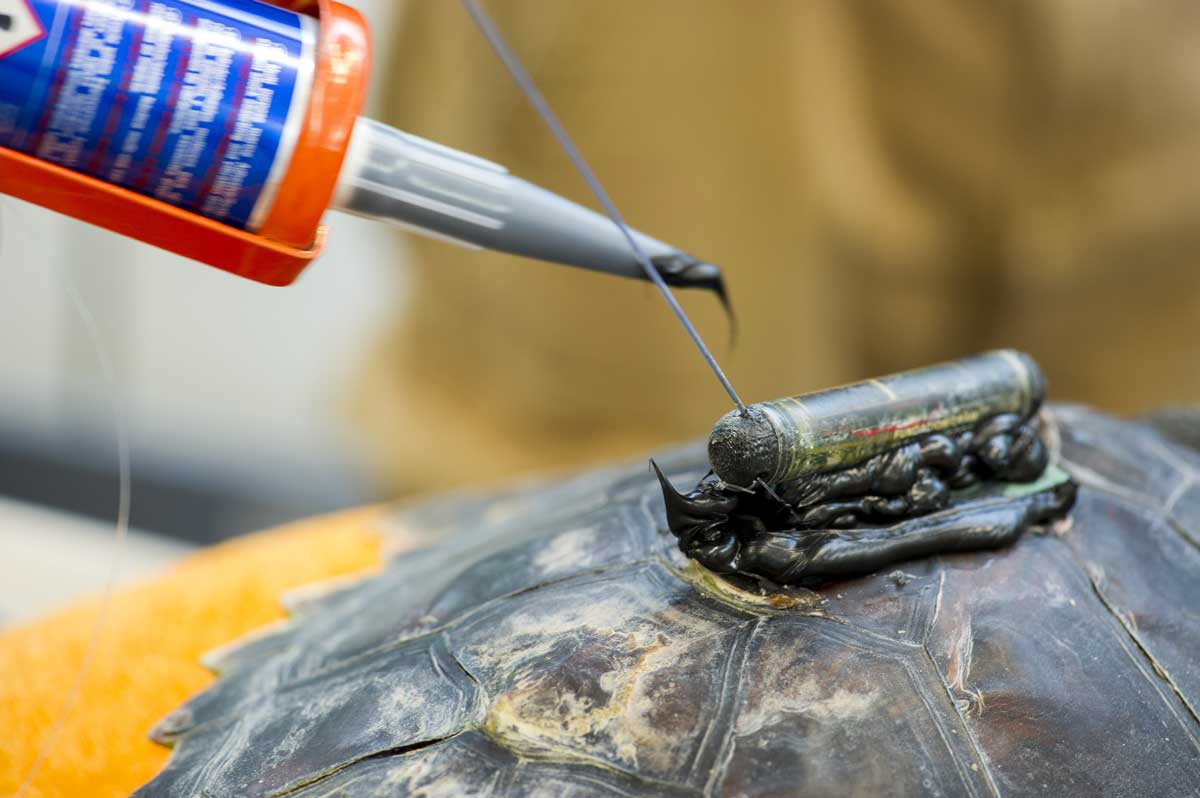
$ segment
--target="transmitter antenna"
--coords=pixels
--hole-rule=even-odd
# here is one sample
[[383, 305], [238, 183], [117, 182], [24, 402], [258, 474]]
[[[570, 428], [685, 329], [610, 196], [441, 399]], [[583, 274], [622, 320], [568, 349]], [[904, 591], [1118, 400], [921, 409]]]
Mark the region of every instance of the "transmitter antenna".
[[477, 0], [462, 0], [465, 9], [513, 78], [555, 137], [608, 215], [620, 230], [647, 276], [656, 286], [742, 415], [749, 415], [746, 407], [659, 272], [652, 264], [631, 233], [619, 212], [535, 84]]

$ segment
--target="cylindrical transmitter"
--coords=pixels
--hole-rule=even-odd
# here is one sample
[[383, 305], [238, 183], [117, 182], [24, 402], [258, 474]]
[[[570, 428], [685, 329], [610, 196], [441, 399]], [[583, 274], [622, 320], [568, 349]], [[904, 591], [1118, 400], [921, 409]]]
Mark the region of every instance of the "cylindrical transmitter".
[[724, 415], [714, 426], [708, 442], [709, 463], [718, 477], [728, 483], [747, 487], [757, 479], [774, 484], [850, 466], [929, 434], [967, 429], [992, 416], [1011, 413], [1027, 419], [1039, 409], [1045, 393], [1045, 379], [1031, 356], [1014, 350], [997, 350], [942, 364], [808, 394], [749, 405], [745, 417], [737, 410]]

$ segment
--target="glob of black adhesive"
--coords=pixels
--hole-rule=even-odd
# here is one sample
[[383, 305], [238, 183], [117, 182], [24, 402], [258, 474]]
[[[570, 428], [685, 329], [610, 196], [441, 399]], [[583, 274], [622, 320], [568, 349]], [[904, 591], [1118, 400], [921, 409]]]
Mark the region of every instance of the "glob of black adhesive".
[[713, 292], [720, 302], [730, 324], [731, 330], [731, 342], [736, 339], [737, 322], [720, 267], [710, 263], [704, 262], [682, 252], [676, 252], [671, 254], [659, 256], [650, 259], [652, 264], [668, 286], [682, 288], [696, 288]]
[[982, 482], [1030, 482], [1045, 470], [1049, 456], [1039, 434], [1039, 420], [1000, 414], [975, 428], [952, 435], [936, 434], [872, 458], [857, 466], [751, 490], [732, 487], [707, 477], [688, 495], [680, 494], [652, 462], [662, 488], [669, 528], [685, 554], [715, 572], [749, 576], [780, 584], [809, 584], [868, 573], [902, 560], [942, 553], [997, 547], [1014, 541], [1027, 527], [1063, 515], [1074, 502], [1074, 485], [1068, 482], [1053, 489], [1015, 498], [1000, 496], [962, 503], [960, 511], [953, 511], [954, 492]]

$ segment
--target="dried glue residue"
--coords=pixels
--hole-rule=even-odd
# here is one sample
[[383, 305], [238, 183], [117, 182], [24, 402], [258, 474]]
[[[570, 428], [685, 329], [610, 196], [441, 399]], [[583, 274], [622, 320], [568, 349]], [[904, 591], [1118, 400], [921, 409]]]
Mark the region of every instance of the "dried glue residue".
[[544, 547], [539, 550], [533, 561], [533, 565], [541, 572], [556, 572], [582, 561], [586, 561], [588, 553], [594, 546], [595, 527], [584, 527], [555, 535], [549, 539]]
[[736, 734], [740, 736], [755, 734], [763, 729], [783, 723], [795, 723], [792, 716], [801, 715], [820, 720], [832, 721], [866, 718], [881, 697], [878, 691], [869, 689], [862, 693], [839, 687], [830, 691], [827, 685], [819, 684], [813, 677], [805, 680], [790, 683], [786, 680], [781, 680], [778, 686], [783, 688], [772, 694], [769, 701], [763, 701], [754, 705], [752, 709], [738, 717], [735, 729]]
[[705, 593], [743, 609], [753, 611], [761, 609], [778, 610], [798, 610], [800, 614], [826, 616], [821, 608], [826, 600], [819, 594], [806, 588], [777, 586], [774, 591], [760, 593], [740, 588], [694, 561], [689, 561], [686, 566], [676, 571], [677, 575]]

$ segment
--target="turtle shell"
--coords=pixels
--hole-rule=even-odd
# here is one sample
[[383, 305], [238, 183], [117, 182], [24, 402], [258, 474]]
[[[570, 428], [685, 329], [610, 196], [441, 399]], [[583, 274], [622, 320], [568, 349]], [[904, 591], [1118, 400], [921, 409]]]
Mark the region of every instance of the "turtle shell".
[[[395, 796], [786, 796], [1195, 795], [1200, 789], [1200, 614], [1193, 603], [1200, 587], [1200, 455], [1145, 425], [1122, 422], [1079, 408], [1056, 407], [1061, 463], [1081, 485], [1070, 519], [1002, 550], [934, 557], [819, 589], [760, 594], [739, 589], [681, 558], [665, 526], [658, 483], [644, 467], [593, 473], [556, 485], [473, 499], [459, 497], [402, 511], [398, 522], [439, 535], [442, 543], [392, 559], [374, 578], [291, 600], [292, 620], [211, 656], [217, 683], [164, 720], [152, 734], [175, 749], [163, 772], [136, 793], [145, 798], [391, 798]], [[696, 480], [708, 467], [696, 446], [659, 460], [675, 481]]]

